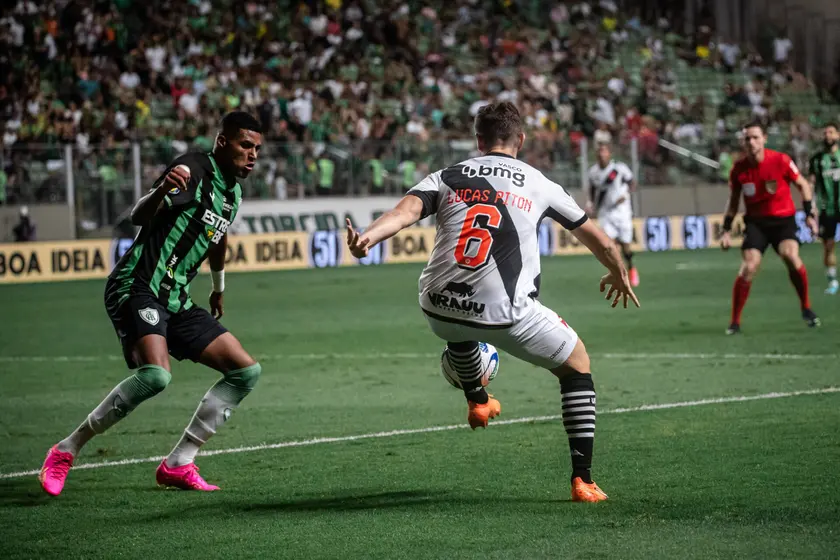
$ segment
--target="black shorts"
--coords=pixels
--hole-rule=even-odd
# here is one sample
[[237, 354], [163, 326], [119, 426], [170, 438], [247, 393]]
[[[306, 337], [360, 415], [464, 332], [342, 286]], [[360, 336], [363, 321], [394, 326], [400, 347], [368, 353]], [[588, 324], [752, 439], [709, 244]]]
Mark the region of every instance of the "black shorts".
[[775, 217], [757, 218], [745, 217], [745, 232], [741, 250], [755, 249], [763, 253], [770, 244], [777, 253], [781, 242], [787, 240], [794, 240], [798, 242], [796, 221], [794, 216], [788, 217]]
[[177, 360], [189, 359], [197, 363], [205, 348], [213, 341], [227, 331], [207, 310], [196, 306], [178, 313], [172, 313], [151, 294], [133, 294], [119, 305], [117, 295], [109, 283], [105, 295], [105, 304], [107, 313], [113, 324], [121, 343], [126, 363], [131, 370], [141, 366], [134, 359], [134, 348], [139, 339], [150, 334], [157, 334], [166, 337], [169, 354]]
[[827, 240], [834, 240], [839, 222], [840, 224], [840, 216], [835, 215], [833, 216], [822, 215], [819, 216], [819, 228], [818, 232], [820, 239]]

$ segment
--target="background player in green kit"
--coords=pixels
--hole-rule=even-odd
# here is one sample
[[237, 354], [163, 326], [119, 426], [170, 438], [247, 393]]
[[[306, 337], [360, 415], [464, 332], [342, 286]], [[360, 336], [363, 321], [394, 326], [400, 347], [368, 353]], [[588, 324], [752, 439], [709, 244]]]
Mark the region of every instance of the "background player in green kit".
[[809, 166], [811, 177], [811, 182], [814, 186], [818, 201], [819, 215], [819, 235], [822, 240], [824, 252], [824, 261], [828, 282], [828, 286], [824, 293], [832, 295], [836, 294], [840, 288], [837, 277], [836, 258], [834, 250], [837, 228], [840, 221], [840, 148], [840, 131], [837, 124], [831, 123], [824, 128], [824, 148], [810, 159]]
[[[223, 315], [224, 265], [228, 228], [241, 204], [242, 190], [236, 179], [246, 177], [253, 169], [261, 144], [260, 123], [246, 112], [232, 112], [223, 118], [212, 153], [190, 153], [176, 159], [132, 211], [132, 223], [142, 226], [137, 238], [109, 276], [105, 291], [105, 306], [122, 345], [124, 357], [133, 374], [118, 384], [73, 433], [50, 449], [38, 478], [46, 492], [56, 496], [62, 491], [69, 469], [82, 447], [94, 436], [108, 429], [146, 400], [163, 391], [171, 379], [169, 354], [179, 360], [188, 358], [219, 371], [223, 377], [206, 393], [177, 445], [156, 469], [157, 483], [183, 489], [211, 491], [219, 488], [204, 481], [193, 461], [199, 449], [225, 421], [257, 382], [262, 368], [217, 320]], [[212, 275], [211, 313], [194, 305], [190, 297], [190, 283], [208, 256]]]

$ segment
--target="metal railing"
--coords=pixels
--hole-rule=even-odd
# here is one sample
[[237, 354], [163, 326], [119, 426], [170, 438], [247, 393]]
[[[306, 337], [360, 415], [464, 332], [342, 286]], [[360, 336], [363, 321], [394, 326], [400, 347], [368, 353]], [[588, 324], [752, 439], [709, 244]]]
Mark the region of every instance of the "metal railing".
[[[10, 205], [45, 203], [66, 203], [70, 211], [69, 220], [78, 236], [94, 235], [102, 229], [119, 226], [133, 204], [164, 170], [173, 157], [180, 155], [170, 147], [147, 141], [142, 143], [80, 148], [74, 145], [15, 145], [0, 152], [0, 168], [5, 172], [6, 182], [0, 203]], [[401, 195], [428, 173], [477, 154], [473, 139], [422, 142], [409, 137], [386, 142], [360, 142], [353, 144], [267, 144], [262, 151], [257, 168], [243, 184], [245, 198], [269, 200], [331, 196]], [[731, 161], [737, 158], [737, 139], [677, 143], [649, 134], [613, 143], [614, 157], [629, 164], [642, 187], [662, 185], [683, 186], [725, 182]], [[548, 177], [569, 189], [587, 188], [587, 169], [595, 162], [596, 145], [582, 135], [556, 133], [530, 136], [520, 157], [544, 172]], [[772, 147], [785, 149], [798, 160], [815, 144], [795, 147], [785, 137], [771, 140]]]

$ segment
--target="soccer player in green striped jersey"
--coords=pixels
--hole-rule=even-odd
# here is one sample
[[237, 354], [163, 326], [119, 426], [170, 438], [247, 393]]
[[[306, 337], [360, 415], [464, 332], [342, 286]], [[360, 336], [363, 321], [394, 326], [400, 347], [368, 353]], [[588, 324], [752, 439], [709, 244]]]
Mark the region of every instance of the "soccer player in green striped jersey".
[[[206, 393], [176, 446], [156, 469], [157, 483], [187, 490], [217, 490], [199, 475], [194, 459], [199, 449], [227, 419], [257, 382], [262, 368], [219, 322], [223, 312], [224, 268], [228, 228], [241, 205], [242, 189], [236, 178], [245, 178], [253, 170], [261, 145], [261, 125], [253, 116], [243, 112], [234, 112], [224, 116], [211, 153], [190, 153], [177, 158], [132, 211], [132, 222], [142, 227], [134, 242], [109, 276], [105, 291], [105, 307], [120, 340], [127, 366], [135, 372], [115, 387], [76, 430], [49, 450], [39, 477], [44, 490], [54, 496], [62, 491], [69, 469], [83, 446], [96, 435], [105, 431], [146, 400], [161, 392], [170, 383], [170, 355], [178, 360], [191, 359], [219, 371], [223, 377]], [[189, 286], [205, 259], [209, 259], [213, 285], [209, 300], [210, 312], [193, 304]]]
[[815, 187], [819, 211], [819, 235], [822, 240], [824, 252], [824, 261], [828, 282], [828, 286], [824, 293], [831, 295], [836, 294], [840, 288], [837, 276], [837, 261], [834, 249], [840, 215], [840, 130], [836, 123], [827, 124], [824, 130], [824, 148], [810, 159], [809, 166], [811, 177], [811, 182]]

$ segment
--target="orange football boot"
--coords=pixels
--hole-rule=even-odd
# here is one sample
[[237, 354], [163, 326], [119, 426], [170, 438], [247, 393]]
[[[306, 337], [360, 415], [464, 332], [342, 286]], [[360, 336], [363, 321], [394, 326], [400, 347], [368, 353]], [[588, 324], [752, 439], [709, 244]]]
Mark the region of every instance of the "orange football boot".
[[593, 482], [589, 484], [585, 483], [580, 477], [577, 477], [572, 480], [571, 499], [576, 502], [600, 502], [608, 499], [608, 496]]
[[489, 396], [488, 402], [484, 404], [478, 404], [468, 400], [469, 411], [467, 420], [473, 430], [479, 427], [485, 428], [488, 424], [489, 419], [494, 418], [500, 414], [501, 410], [501, 406], [499, 401]]

